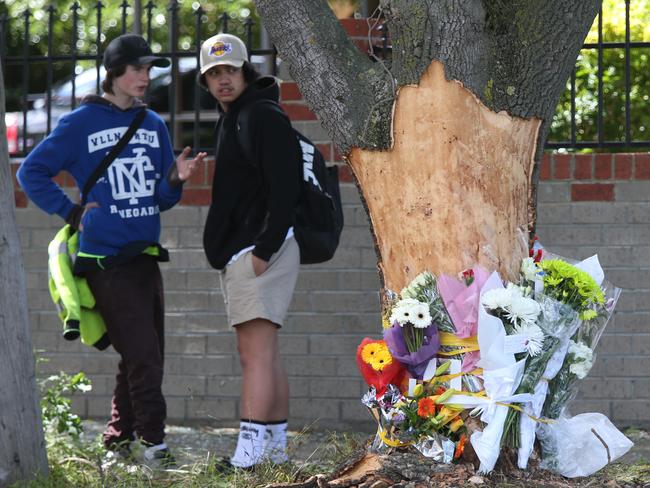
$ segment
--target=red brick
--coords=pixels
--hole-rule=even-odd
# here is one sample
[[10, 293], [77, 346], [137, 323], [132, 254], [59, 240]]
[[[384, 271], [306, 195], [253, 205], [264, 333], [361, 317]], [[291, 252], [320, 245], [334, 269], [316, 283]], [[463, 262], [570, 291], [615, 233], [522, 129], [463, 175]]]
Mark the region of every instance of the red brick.
[[614, 157], [615, 179], [628, 180], [632, 177], [632, 168], [633, 154], [615, 154]]
[[209, 205], [211, 201], [211, 189], [207, 188], [191, 188], [184, 191], [180, 202], [181, 205], [192, 206], [202, 206]]
[[188, 188], [200, 186], [205, 186], [207, 183], [207, 166], [204, 162], [185, 183], [185, 188]]
[[346, 32], [350, 37], [363, 37], [367, 36], [368, 30], [368, 24], [366, 19], [340, 19], [340, 23]]
[[574, 179], [593, 179], [593, 172], [592, 168], [593, 164], [593, 158], [591, 154], [576, 154], [575, 157], [574, 175]]
[[635, 156], [635, 179], [650, 179], [650, 154], [646, 154], [637, 153]]
[[14, 196], [15, 204], [16, 208], [26, 208], [28, 203], [28, 200], [25, 193], [21, 191], [14, 191]]
[[368, 40], [366, 39], [354, 39], [353, 42], [357, 48], [360, 52], [365, 54], [369, 53], [369, 47]]
[[331, 156], [332, 156], [331, 145], [332, 144], [316, 144], [317, 149], [321, 152], [326, 162], [327, 161], [332, 161]]
[[208, 184], [212, 184], [214, 178], [215, 164], [215, 160], [214, 156], [210, 156], [212, 157], [207, 158], [207, 164], [206, 162], [207, 172], [207, 180]]
[[601, 180], [606, 179], [612, 179], [612, 154], [596, 154], [594, 164], [594, 173], [595, 179]]
[[571, 160], [572, 156], [567, 154], [556, 154], [551, 157], [554, 161], [555, 170], [554, 175], [554, 179], [567, 179], [571, 178]]
[[302, 95], [296, 82], [283, 82], [280, 86], [281, 93], [281, 97], [280, 97], [282, 101], [289, 101], [302, 100]]
[[308, 120], [317, 120], [316, 116], [305, 104], [292, 103], [282, 104], [282, 107], [287, 114], [291, 120], [295, 121]]
[[64, 172], [60, 172], [60, 173], [53, 178], [53, 179], [58, 185], [62, 187], [66, 186], [66, 175]]
[[539, 176], [541, 180], [551, 180], [551, 157], [549, 153], [544, 153], [540, 165], [540, 171]]
[[333, 161], [339, 162], [343, 162], [344, 158], [343, 157], [336, 146], [337, 145], [333, 145]]
[[342, 182], [348, 183], [350, 182], [354, 182], [354, 177], [351, 170], [349, 166], [345, 165], [339, 165], [339, 180]]
[[350, 38], [367, 38], [370, 27], [372, 26], [372, 37], [379, 38], [382, 36], [382, 28], [383, 24], [382, 22], [370, 21], [370, 24], [366, 18], [362, 19], [342, 19], [339, 21]]
[[19, 188], [19, 184], [16, 177], [16, 174], [20, 166], [21, 165], [17, 164], [10, 163], [10, 168], [12, 177], [13, 187], [15, 189]]
[[610, 183], [577, 183], [571, 185], [571, 197], [572, 201], [614, 201], [614, 185]]

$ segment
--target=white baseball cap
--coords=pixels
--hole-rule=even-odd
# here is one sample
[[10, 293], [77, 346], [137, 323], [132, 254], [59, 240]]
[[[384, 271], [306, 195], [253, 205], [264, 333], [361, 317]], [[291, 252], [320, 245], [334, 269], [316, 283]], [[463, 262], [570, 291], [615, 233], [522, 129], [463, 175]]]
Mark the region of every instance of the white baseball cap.
[[211, 68], [218, 65], [228, 65], [240, 68], [248, 58], [247, 50], [245, 45], [238, 37], [228, 34], [218, 34], [208, 39], [202, 43], [200, 55], [200, 73], [204, 74]]

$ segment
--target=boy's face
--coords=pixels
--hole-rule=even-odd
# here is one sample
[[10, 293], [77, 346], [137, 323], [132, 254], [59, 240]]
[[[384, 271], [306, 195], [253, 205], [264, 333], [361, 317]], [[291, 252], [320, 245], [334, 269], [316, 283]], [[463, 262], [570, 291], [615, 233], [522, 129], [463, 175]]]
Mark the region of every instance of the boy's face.
[[115, 95], [125, 95], [130, 97], [139, 98], [143, 97], [150, 81], [150, 71], [152, 66], [151, 62], [143, 65], [127, 65], [125, 73], [121, 76], [114, 79], [112, 87]]
[[206, 83], [210, 92], [217, 100], [226, 112], [229, 106], [243, 93], [247, 85], [244, 78], [242, 69], [227, 65], [217, 65], [208, 70], [205, 74]]

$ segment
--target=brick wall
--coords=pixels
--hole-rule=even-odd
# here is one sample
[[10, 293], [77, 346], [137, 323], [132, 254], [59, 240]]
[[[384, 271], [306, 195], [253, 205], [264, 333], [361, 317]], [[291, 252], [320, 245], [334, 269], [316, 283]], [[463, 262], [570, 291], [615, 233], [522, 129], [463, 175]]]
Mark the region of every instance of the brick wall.
[[648, 376], [650, 361], [650, 265], [646, 256], [650, 249], [650, 153], [637, 154], [547, 155], [543, 158], [539, 191], [539, 236], [546, 247], [563, 256], [583, 259], [597, 252], [609, 280], [623, 289], [613, 321], [608, 326], [597, 350], [598, 358], [589, 376], [584, 380], [580, 398], [575, 411], [601, 411], [621, 425], [650, 425], [650, 410], [647, 406], [650, 395], [650, 383]]
[[[646, 253], [650, 250], [650, 154], [610, 154], [570, 156], [558, 154], [544, 156], [539, 189], [539, 236], [546, 247], [566, 257], [583, 258], [597, 252], [610, 280], [624, 289], [615, 317], [602, 339], [596, 365], [585, 382], [575, 410], [602, 411], [620, 425], [650, 426], [650, 412], [646, 407], [650, 394], [647, 372], [650, 368], [650, 294], [648, 290]], [[343, 167], [342, 190], [346, 223], [339, 251], [330, 263], [302, 268], [286, 326], [281, 333], [281, 347], [290, 377], [292, 421], [297, 425], [317, 420], [320, 427], [357, 427], [370, 418], [359, 400], [366, 389], [353, 361], [356, 347], [364, 336], [380, 337], [377, 264], [364, 210], [349, 172]], [[239, 368], [233, 334], [227, 327], [217, 272], [209, 268], [201, 247], [201, 235], [210, 197], [209, 186], [214, 166], [211, 162], [187, 184], [181, 205], [163, 214], [162, 244], [171, 250], [171, 262], [162, 265], [166, 289], [167, 331], [165, 392], [171, 420], [231, 424], [238, 418]], [[69, 372], [85, 371], [94, 383], [93, 391], [75, 399], [75, 409], [83, 416], [107, 418], [117, 356], [111, 352], [98, 352], [61, 338], [61, 328], [47, 293], [46, 246], [61, 222], [38, 211], [16, 187], [17, 216], [23, 246], [34, 347], [49, 361], [38, 365], [41, 375], [62, 370]], [[296, 127], [317, 143], [329, 161], [339, 163], [341, 159], [313, 114], [306, 107], [294, 82], [284, 81], [281, 98]], [[367, 42], [364, 32], [365, 21], [347, 21], [343, 24], [362, 50]], [[60, 176], [58, 181], [73, 194], [71, 178]]]

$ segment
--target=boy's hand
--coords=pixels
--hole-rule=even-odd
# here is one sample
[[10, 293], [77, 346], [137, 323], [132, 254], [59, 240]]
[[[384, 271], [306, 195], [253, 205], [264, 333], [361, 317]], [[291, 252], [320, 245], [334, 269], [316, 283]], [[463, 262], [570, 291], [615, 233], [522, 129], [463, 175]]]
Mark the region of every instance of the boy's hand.
[[203, 152], [198, 153], [195, 158], [187, 158], [192, 148], [186, 146], [176, 160], [176, 167], [180, 181], [185, 181], [191, 177], [207, 155], [207, 153]]

